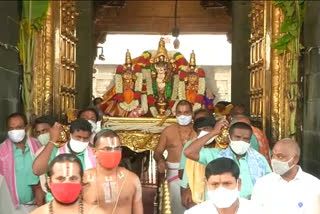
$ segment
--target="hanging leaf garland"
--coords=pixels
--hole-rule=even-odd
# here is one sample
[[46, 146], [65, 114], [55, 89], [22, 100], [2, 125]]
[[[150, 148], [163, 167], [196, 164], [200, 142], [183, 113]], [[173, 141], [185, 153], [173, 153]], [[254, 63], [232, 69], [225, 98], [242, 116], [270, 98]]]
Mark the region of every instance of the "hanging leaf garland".
[[23, 3], [22, 14], [22, 19], [20, 23], [19, 41], [18, 44], [20, 59], [22, 63], [23, 67], [23, 91], [22, 98], [25, 112], [28, 117], [30, 116], [32, 109], [33, 80], [33, 73], [34, 51], [36, 39], [37, 34], [41, 31], [47, 12], [49, 4], [49, 1], [37, 1], [25, 0], [21, 3]]
[[278, 0], [273, 2], [274, 6], [281, 8], [284, 15], [284, 19], [280, 29], [281, 35], [277, 40], [271, 47], [276, 50], [278, 54], [283, 56], [283, 63], [285, 63], [286, 57], [289, 57], [289, 64], [290, 68], [289, 73], [289, 83], [287, 89], [286, 95], [289, 101], [290, 114], [289, 135], [294, 138], [296, 136], [297, 124], [296, 118], [297, 110], [298, 93], [299, 91], [298, 78], [299, 76], [298, 69], [300, 52], [303, 47], [300, 42], [300, 37], [305, 11], [305, 0], [289, 1]]

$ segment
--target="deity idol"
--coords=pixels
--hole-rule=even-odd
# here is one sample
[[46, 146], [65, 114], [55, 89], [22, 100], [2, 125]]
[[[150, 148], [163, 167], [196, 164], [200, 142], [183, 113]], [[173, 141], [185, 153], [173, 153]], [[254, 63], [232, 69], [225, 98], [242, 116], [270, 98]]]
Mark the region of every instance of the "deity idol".
[[205, 105], [205, 98], [206, 90], [205, 73], [203, 69], [196, 66], [195, 54], [193, 50], [190, 57], [190, 61], [188, 66], [182, 69], [181, 70], [179, 76], [179, 81], [180, 79], [178, 93], [179, 100], [185, 99], [191, 103], [193, 104], [193, 110], [196, 110], [202, 107], [202, 105]]
[[115, 85], [109, 90], [105, 93], [103, 103], [101, 103], [99, 107], [103, 110], [106, 115], [113, 116], [118, 116], [125, 117], [129, 116], [133, 111], [135, 113], [140, 112], [138, 116], [144, 113], [137, 110], [140, 109], [140, 101], [142, 86], [142, 75], [140, 66], [132, 63], [131, 54], [127, 49], [126, 55], [125, 64], [117, 67], [115, 78]]
[[167, 51], [165, 47], [165, 42], [163, 38], [161, 38], [159, 44], [157, 52], [155, 57], [150, 60], [150, 66], [151, 76], [149, 73], [146, 77], [146, 82], [148, 99], [148, 103], [151, 114], [155, 117], [168, 115], [172, 112], [168, 109], [168, 104], [171, 98], [172, 92], [172, 78], [174, 66], [174, 60], [169, 59]]

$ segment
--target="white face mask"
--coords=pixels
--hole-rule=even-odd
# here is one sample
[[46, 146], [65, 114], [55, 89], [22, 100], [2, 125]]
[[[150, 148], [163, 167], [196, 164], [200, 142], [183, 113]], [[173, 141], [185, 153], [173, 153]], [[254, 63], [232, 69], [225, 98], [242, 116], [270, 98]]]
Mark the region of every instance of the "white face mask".
[[86, 149], [89, 143], [90, 142], [84, 142], [72, 139], [72, 136], [69, 142], [70, 147], [72, 150], [73, 151], [77, 153], [81, 153], [82, 152]]
[[25, 131], [24, 129], [20, 129], [18, 130], [14, 130], [8, 131], [8, 136], [10, 140], [14, 143], [18, 143], [22, 141], [25, 137]]
[[179, 125], [184, 126], [188, 125], [190, 124], [192, 120], [192, 116], [191, 115], [189, 116], [181, 115], [177, 117], [176, 116]]
[[242, 155], [246, 153], [250, 146], [250, 144], [244, 141], [235, 141], [231, 140], [231, 137], [230, 139], [230, 145], [229, 145], [235, 154], [236, 153], [238, 155]]
[[[204, 131], [200, 131], [200, 132], [197, 138], [198, 139], [208, 134], [210, 132]], [[213, 140], [218, 136], [215, 136], [213, 137], [206, 142], [205, 145], [207, 145], [213, 142]]]
[[97, 128], [97, 124], [93, 121], [92, 120], [88, 120], [88, 121], [91, 125], [92, 129], [91, 130], [92, 132], [96, 132]]
[[37, 138], [42, 145], [47, 145], [50, 139], [50, 134], [49, 133], [46, 133], [39, 135]]
[[293, 164], [290, 168], [289, 163], [293, 158], [293, 156], [291, 159], [286, 162], [284, 162], [274, 159], [271, 160], [271, 163], [273, 171], [274, 172], [277, 174], [282, 175], [289, 171], [291, 169], [296, 165]]
[[220, 187], [215, 190], [208, 190], [207, 192], [208, 200], [212, 201], [214, 205], [218, 208], [227, 208], [231, 206], [239, 197], [239, 195], [238, 184], [235, 189], [230, 190], [220, 186]]

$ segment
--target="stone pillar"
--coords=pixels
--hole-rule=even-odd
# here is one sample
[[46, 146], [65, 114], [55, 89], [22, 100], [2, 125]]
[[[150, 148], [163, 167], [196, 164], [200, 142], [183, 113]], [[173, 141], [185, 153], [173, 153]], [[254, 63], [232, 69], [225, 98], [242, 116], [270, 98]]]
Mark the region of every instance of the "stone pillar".
[[250, 85], [250, 74], [248, 70], [248, 67], [250, 63], [250, 46], [249, 42], [250, 36], [250, 27], [248, 15], [251, 9], [251, 1], [232, 1], [232, 62], [231, 85], [231, 102], [235, 104], [244, 104], [246, 108], [246, 113], [249, 114], [250, 112], [250, 101], [249, 97]]
[[21, 71], [22, 72], [19, 60], [19, 53], [14, 47], [16, 48], [19, 37], [19, 21], [20, 16], [19, 11], [19, 5], [18, 1], [13, 0], [11, 1], [0, 1], [0, 27], [1, 31], [0, 36], [0, 144], [6, 136], [6, 119], [9, 114], [19, 111], [22, 112], [22, 105], [20, 93], [20, 83], [22, 79]]
[[304, 71], [304, 99], [303, 130], [302, 155], [302, 163], [304, 170], [309, 172], [320, 178], [320, 98], [320, 27], [320, 1], [306, 1], [306, 8], [304, 28], [304, 45], [306, 49], [304, 58], [305, 62]]
[[77, 8], [79, 15], [77, 22], [77, 37], [79, 40], [77, 46], [77, 63], [79, 66], [78, 70], [77, 68], [76, 85], [77, 94], [76, 99], [76, 108], [81, 109], [87, 107], [90, 103], [92, 99], [92, 72], [94, 57], [93, 59], [94, 36], [93, 31], [94, 27], [93, 16], [93, 1], [77, 1]]

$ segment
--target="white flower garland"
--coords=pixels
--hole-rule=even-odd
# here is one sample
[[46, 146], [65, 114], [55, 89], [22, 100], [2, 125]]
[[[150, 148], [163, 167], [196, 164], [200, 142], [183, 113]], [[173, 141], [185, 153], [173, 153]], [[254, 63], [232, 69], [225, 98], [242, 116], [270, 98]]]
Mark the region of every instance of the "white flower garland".
[[200, 77], [199, 80], [198, 89], [198, 93], [199, 95], [203, 95], [204, 97], [205, 91], [206, 86], [205, 77]]
[[143, 76], [141, 72], [137, 73], [136, 74], [137, 78], [135, 84], [135, 91], [141, 93], [142, 89], [142, 83], [143, 81], [142, 76]]
[[139, 101], [137, 100], [132, 100], [132, 102], [128, 104], [125, 102], [123, 102], [119, 103], [119, 106], [123, 109], [127, 111], [131, 111], [135, 109], [139, 105]]
[[147, 94], [142, 94], [141, 97], [141, 107], [144, 113], [147, 113], [148, 111], [148, 107]]
[[123, 85], [122, 76], [120, 74], [116, 74], [115, 77], [115, 84], [116, 94], [122, 94], [123, 92]]
[[177, 75], [176, 73], [173, 77], [174, 81], [173, 82], [173, 89], [172, 93], [171, 100], [176, 100], [178, 99], [179, 83], [179, 72]]
[[[147, 92], [147, 96], [151, 95], [154, 96], [153, 93], [152, 85], [151, 70], [149, 69], [144, 69], [142, 70], [143, 72], [146, 80]], [[153, 117], [157, 117], [159, 113], [158, 112], [155, 106], [151, 106], [150, 109], [150, 111]], [[145, 101], [148, 102], [148, 100]]]

